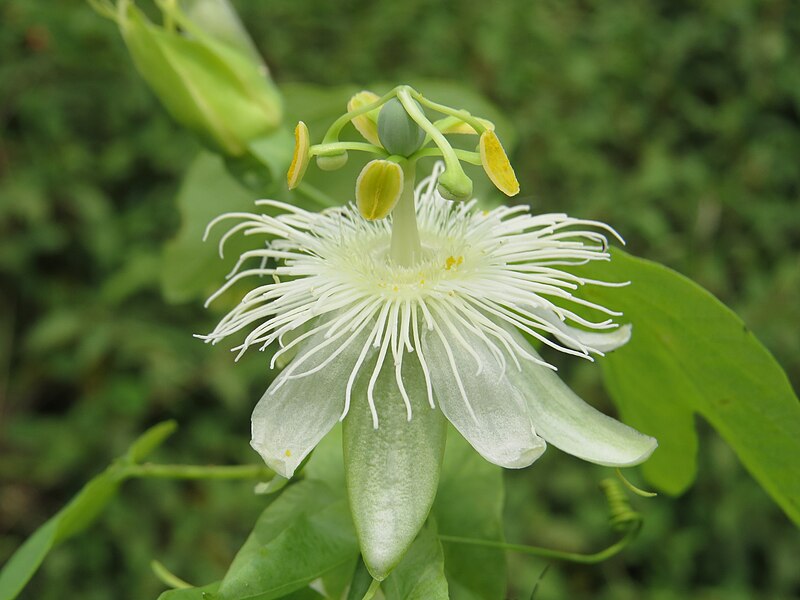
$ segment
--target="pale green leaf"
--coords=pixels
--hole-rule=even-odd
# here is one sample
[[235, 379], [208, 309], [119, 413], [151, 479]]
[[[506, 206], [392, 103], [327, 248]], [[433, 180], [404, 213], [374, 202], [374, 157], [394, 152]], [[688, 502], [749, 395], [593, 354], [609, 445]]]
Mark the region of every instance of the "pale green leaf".
[[695, 469], [695, 435], [692, 429], [691, 413], [701, 414], [731, 446], [745, 466], [794, 522], [800, 523], [800, 404], [783, 370], [737, 315], [692, 281], [663, 266], [614, 250], [611, 263], [591, 266], [591, 276], [607, 280], [633, 282], [624, 288], [585, 287], [585, 298], [624, 312], [623, 320], [634, 324], [631, 342], [600, 361], [614, 399], [628, 424], [656, 437], [661, 444], [644, 470], [652, 484], [666, 491], [679, 492], [692, 481]]

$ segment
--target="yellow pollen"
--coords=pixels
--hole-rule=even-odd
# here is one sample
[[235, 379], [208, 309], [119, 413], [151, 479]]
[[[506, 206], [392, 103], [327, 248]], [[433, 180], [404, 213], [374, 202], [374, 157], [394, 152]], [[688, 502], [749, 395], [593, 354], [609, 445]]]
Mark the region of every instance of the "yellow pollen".
[[397, 286], [393, 286], [393, 290], [394, 292], [398, 292], [399, 291], [399, 287]]
[[285, 456], [287, 457], [291, 457], [291, 450], [289, 449], [288, 448], [285, 452]]
[[445, 270], [451, 270], [454, 266], [456, 267], [460, 266], [463, 262], [463, 256], [455, 257], [451, 256], [446, 259]]

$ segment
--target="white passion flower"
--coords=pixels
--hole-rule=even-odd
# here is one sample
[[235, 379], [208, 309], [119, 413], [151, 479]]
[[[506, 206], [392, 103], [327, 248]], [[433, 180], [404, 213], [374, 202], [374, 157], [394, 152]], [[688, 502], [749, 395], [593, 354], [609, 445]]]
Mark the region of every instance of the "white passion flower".
[[[220, 240], [220, 251], [231, 234], [264, 235], [267, 247], [243, 253], [227, 282], [209, 302], [242, 278], [267, 276], [204, 338], [212, 344], [238, 332], [248, 332], [236, 350], [278, 348], [271, 359], [271, 368], [283, 357], [293, 357], [256, 406], [252, 419], [252, 444], [272, 470], [287, 478], [333, 426], [355, 411], [367, 412], [373, 429], [385, 427], [382, 410], [393, 410], [376, 397], [378, 388], [400, 406], [405, 419], [412, 422], [421, 413], [439, 410], [486, 460], [509, 469], [529, 466], [551, 444], [586, 461], [609, 466], [631, 466], [648, 459], [657, 441], [595, 410], [574, 394], [531, 346], [526, 335], [565, 353], [587, 358], [613, 350], [629, 340], [631, 329], [612, 322], [620, 314], [578, 298], [571, 293], [581, 285], [619, 285], [581, 278], [560, 267], [610, 259], [606, 235], [619, 236], [607, 225], [557, 214], [530, 215], [526, 206], [477, 210], [475, 201], [457, 204], [442, 199], [434, 187], [443, 167], [438, 163], [432, 175], [420, 183], [414, 194], [422, 254], [413, 266], [398, 265], [390, 258], [391, 220], [366, 221], [352, 205], [316, 213], [267, 199], [256, 203], [286, 212], [277, 216], [231, 212], [215, 219], [208, 228], [226, 219], [239, 221]], [[600, 322], [588, 321], [572, 310], [578, 304], [609, 316]], [[256, 268], [242, 269], [251, 258], [262, 261]]]
[[[519, 182], [491, 122], [433, 101], [405, 84], [381, 96], [365, 91], [355, 95], [318, 144], [312, 145], [307, 127], [300, 121], [295, 130], [295, 151], [286, 179], [290, 190], [300, 186], [312, 156], [324, 171], [343, 167], [351, 150], [373, 155], [356, 180], [355, 204], [316, 213], [270, 200], [259, 201], [271, 214], [224, 214], [209, 225], [230, 219], [238, 221], [220, 240], [220, 251], [232, 234], [263, 236], [267, 247], [243, 253], [225, 285], [210, 300], [244, 278], [263, 278], [205, 339], [213, 344], [235, 333], [245, 338], [234, 350], [275, 349], [271, 365], [286, 363], [252, 413], [252, 445], [276, 473], [288, 478], [337, 421], [342, 421], [343, 460], [349, 504], [364, 561], [374, 579], [382, 580], [401, 559], [426, 520], [436, 494], [449, 422], [486, 460], [506, 468], [525, 468], [542, 454], [547, 442], [585, 460], [609, 466], [629, 466], [647, 459], [657, 442], [602, 414], [580, 400], [529, 344], [531, 338], [569, 354], [590, 358], [626, 343], [631, 328], [613, 323], [614, 312], [572, 295], [583, 284], [618, 285], [584, 279], [562, 268], [610, 258], [606, 235], [618, 236], [607, 225], [556, 214], [533, 216], [524, 206], [479, 210], [472, 196], [473, 184], [460, 163], [480, 165], [497, 189], [510, 197], [519, 193]], [[415, 186], [415, 168], [421, 158], [442, 157], [429, 178]], [[453, 148], [446, 136], [478, 136], [476, 151]], [[365, 142], [342, 141], [338, 137], [346, 124], [353, 123]], [[444, 116], [432, 122], [429, 112]], [[583, 314], [602, 315], [589, 321]]]

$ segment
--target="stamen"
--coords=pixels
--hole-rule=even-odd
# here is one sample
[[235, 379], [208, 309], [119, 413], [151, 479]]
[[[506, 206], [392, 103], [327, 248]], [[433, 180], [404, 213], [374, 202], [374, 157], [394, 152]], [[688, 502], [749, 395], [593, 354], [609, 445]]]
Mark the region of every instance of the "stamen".
[[[349, 411], [354, 386], [372, 350], [376, 350], [365, 391], [375, 428], [379, 423], [374, 392], [391, 349], [394, 381], [410, 420], [413, 401], [403, 379], [405, 355], [415, 353], [421, 369], [428, 403], [434, 409], [433, 377], [422, 346], [420, 326], [440, 339], [460, 393], [472, 418], [476, 417], [472, 403], [483, 399], [470, 397], [460, 373], [467, 354], [475, 361], [476, 375], [485, 376], [484, 350], [489, 351], [503, 374], [510, 361], [519, 370], [522, 360], [553, 368], [513, 335], [512, 327], [559, 351], [592, 360], [594, 339], [569, 328], [573, 324], [589, 332], [614, 330], [619, 313], [575, 295], [584, 286], [620, 287], [628, 283], [583, 278], [561, 268], [610, 259], [607, 236], [621, 240], [617, 232], [601, 222], [571, 218], [564, 214], [531, 215], [525, 205], [480, 211], [475, 200], [455, 204], [442, 199], [436, 185], [445, 168], [438, 162], [429, 177], [404, 189], [406, 215], [372, 222], [363, 219], [355, 206], [349, 205], [315, 213], [275, 200], [257, 200], [257, 205], [280, 213], [275, 216], [237, 212], [215, 218], [206, 229], [206, 238], [214, 226], [226, 219], [237, 221], [219, 238], [220, 253], [232, 235], [267, 236], [266, 246], [243, 252], [219, 289], [207, 299], [208, 304], [249, 276], [272, 278], [251, 289], [208, 335], [196, 336], [212, 344], [249, 329], [243, 341], [232, 349], [238, 357], [254, 345], [262, 350], [278, 343], [269, 365], [274, 368], [279, 358], [300, 349], [273, 386], [274, 391], [291, 381], [311, 376], [331, 367], [348, 372], [342, 420]], [[419, 249], [404, 255], [414, 260], [390, 260], [390, 241], [405, 219], [419, 230]], [[589, 308], [604, 317], [592, 319], [576, 313], [577, 307]], [[354, 363], [334, 363], [357, 353]]]

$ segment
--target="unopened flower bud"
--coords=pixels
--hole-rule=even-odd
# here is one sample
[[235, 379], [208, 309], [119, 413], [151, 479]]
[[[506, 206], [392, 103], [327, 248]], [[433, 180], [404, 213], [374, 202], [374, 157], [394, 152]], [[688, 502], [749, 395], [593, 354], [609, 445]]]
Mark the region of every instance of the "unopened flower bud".
[[[116, 7], [101, 0], [95, 0], [95, 6], [116, 21], [137, 69], [167, 110], [178, 123], [189, 129], [213, 150], [229, 156], [240, 156], [246, 153], [249, 141], [267, 135], [279, 125], [282, 117], [281, 99], [263, 64], [240, 45], [229, 43], [231, 32], [229, 27], [223, 37], [218, 31], [208, 31], [173, 3], [157, 2], [167, 19], [180, 26], [180, 31], [159, 26], [150, 21], [143, 12], [128, 0], [119, 0]], [[199, 12], [201, 2], [219, 4], [225, 0], [195, 0], [191, 10]]]

